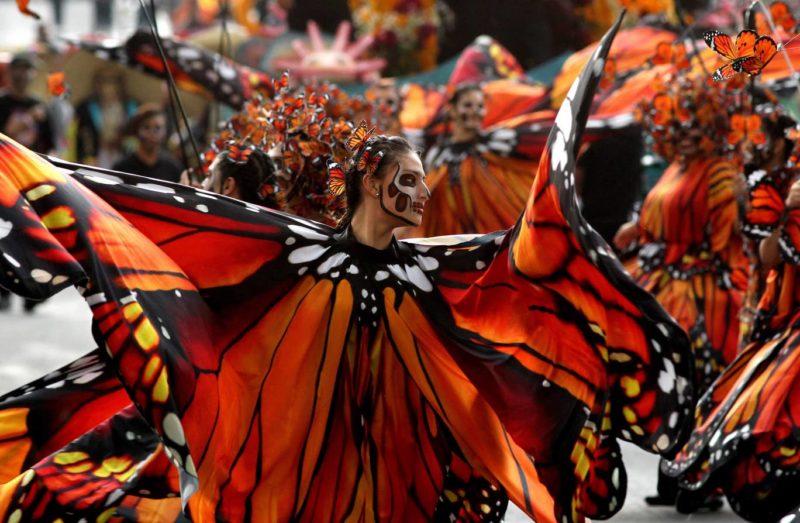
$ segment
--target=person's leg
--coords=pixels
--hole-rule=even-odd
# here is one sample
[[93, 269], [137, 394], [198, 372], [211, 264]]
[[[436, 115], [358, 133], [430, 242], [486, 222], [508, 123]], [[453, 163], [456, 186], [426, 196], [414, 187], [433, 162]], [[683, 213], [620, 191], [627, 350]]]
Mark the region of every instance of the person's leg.
[[6, 310], [10, 308], [11, 302], [11, 295], [10, 291], [0, 288], [0, 310]]
[[663, 473], [659, 463], [657, 489], [657, 495], [645, 497], [645, 501], [648, 505], [655, 506], [671, 506], [675, 504], [676, 499], [678, 492], [678, 480]]

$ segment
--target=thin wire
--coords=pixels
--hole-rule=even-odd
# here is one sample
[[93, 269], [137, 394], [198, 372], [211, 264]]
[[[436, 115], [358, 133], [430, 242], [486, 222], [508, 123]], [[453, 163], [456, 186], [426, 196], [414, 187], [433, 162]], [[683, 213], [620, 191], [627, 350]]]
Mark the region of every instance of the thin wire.
[[[746, 12], [748, 17], [752, 14], [753, 19], [755, 15], [754, 10], [757, 4], [761, 9], [766, 18], [772, 34], [776, 34], [776, 27], [769, 11], [764, 5], [761, 0], [754, 0], [747, 8]], [[792, 78], [795, 82], [795, 89], [798, 89], [798, 73], [794, 68], [791, 59], [785, 46], [781, 42], [779, 48], [789, 68], [792, 72]]]
[[[199, 169], [202, 165], [202, 160], [180, 97], [165, 53], [162, 45], [160, 36], [154, 18], [148, 10], [143, 0], [138, 0], [143, 10], [157, 47], [167, 76], [168, 86], [172, 95], [174, 95], [184, 124], [198, 163], [196, 164]], [[154, 0], [150, 0], [153, 10], [153, 16], [155, 13], [155, 7]], [[180, 134], [180, 125], [177, 130]], [[187, 168], [191, 167], [187, 164]]]

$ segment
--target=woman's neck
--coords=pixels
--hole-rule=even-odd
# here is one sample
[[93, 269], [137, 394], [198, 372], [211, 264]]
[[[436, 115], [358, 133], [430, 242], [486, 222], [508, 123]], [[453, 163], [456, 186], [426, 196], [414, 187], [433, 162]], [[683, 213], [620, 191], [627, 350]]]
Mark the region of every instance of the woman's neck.
[[[360, 207], [355, 213], [350, 223], [350, 227], [353, 235], [358, 242], [362, 244], [376, 249], [383, 250], [389, 247], [393, 238], [394, 227], [387, 224], [383, 216], [377, 216], [375, 210], [367, 209]], [[383, 212], [379, 208], [377, 212]]]
[[472, 142], [476, 140], [478, 136], [478, 133], [472, 130], [466, 129], [456, 126], [454, 128], [450, 138], [452, 143], [463, 143]]

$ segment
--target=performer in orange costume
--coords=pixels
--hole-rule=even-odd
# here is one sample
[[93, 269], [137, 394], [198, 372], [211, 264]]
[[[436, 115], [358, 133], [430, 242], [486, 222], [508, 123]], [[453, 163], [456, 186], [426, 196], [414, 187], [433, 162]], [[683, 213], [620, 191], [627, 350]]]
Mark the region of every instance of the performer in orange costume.
[[[373, 521], [500, 520], [506, 495], [539, 522], [583, 521], [585, 517], [611, 517], [624, 503], [625, 477], [617, 436], [667, 456], [680, 444], [693, 399], [686, 337], [653, 299], [632, 283], [600, 237], [581, 219], [573, 192], [576, 151], [600, 68], [591, 62], [565, 103], [522, 214], [511, 229], [472, 238], [401, 242], [392, 235], [396, 226], [419, 225], [428, 196], [421, 162], [403, 139], [372, 136], [360, 126], [349, 142], [351, 157], [345, 166], [331, 168], [334, 192], [345, 191], [351, 213], [338, 229], [184, 186], [42, 159], [9, 140], [0, 141], [1, 283], [27, 295], [48, 295], [70, 284], [80, 285], [93, 312], [96, 339], [104, 349], [5, 398], [0, 405], [0, 511], [3, 519], [38, 518], [68, 512], [88, 517], [112, 517], [118, 502], [137, 510], [140, 500], [175, 495], [175, 476], [191, 520], [336, 521], [349, 518]], [[611, 40], [609, 35], [594, 60], [603, 61]]]

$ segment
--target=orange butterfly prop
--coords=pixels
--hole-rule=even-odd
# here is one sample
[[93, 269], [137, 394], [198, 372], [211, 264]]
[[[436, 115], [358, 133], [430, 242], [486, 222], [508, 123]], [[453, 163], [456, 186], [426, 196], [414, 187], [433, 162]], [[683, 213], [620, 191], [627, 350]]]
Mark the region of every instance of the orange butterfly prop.
[[[787, 33], [795, 32], [797, 26], [797, 22], [788, 5], [782, 1], [776, 1], [769, 5], [769, 12], [775, 27], [776, 31], [782, 30]], [[769, 24], [766, 17], [763, 12], [757, 12], [755, 16], [755, 23], [756, 29], [759, 34], [769, 34], [773, 33], [772, 29]]]
[[48, 91], [51, 95], [59, 97], [65, 95], [67, 91], [67, 85], [65, 81], [65, 72], [55, 72], [48, 75], [47, 79]]
[[664, 93], [660, 93], [653, 98], [651, 116], [652, 125], [657, 129], [662, 129], [668, 127], [676, 122], [682, 125], [689, 124], [692, 120], [692, 114], [688, 107], [677, 97]]
[[330, 163], [328, 166], [329, 178], [329, 182], [328, 184], [330, 193], [335, 197], [341, 196], [344, 192], [345, 188], [345, 172], [339, 163]]
[[728, 145], [734, 146], [743, 142], [747, 141], [758, 147], [766, 145], [766, 135], [762, 128], [762, 119], [760, 115], [754, 114], [749, 115], [739, 114], [735, 114], [731, 116], [730, 123], [731, 130], [728, 135]]
[[687, 52], [685, 46], [682, 42], [672, 43], [664, 41], [657, 43], [655, 55], [650, 59], [651, 65], [662, 65], [669, 64], [673, 65], [680, 70], [688, 68], [690, 64]]
[[361, 172], [365, 172], [370, 175], [374, 174], [384, 154], [383, 150], [374, 154], [372, 147], [367, 147], [363, 154], [360, 157], [357, 164], [357, 171]]
[[29, 0], [16, 0], [17, 6], [20, 12], [28, 16], [30, 16], [38, 20], [40, 19], [40, 15], [33, 11], [28, 8]]
[[703, 37], [707, 45], [713, 50], [729, 61], [714, 72], [712, 78], [716, 81], [725, 81], [742, 71], [753, 77], [761, 73], [762, 69], [770, 62], [777, 52], [778, 48], [774, 40], [768, 36], [759, 36], [754, 30], [743, 30], [737, 36], [735, 41], [729, 36], [718, 31], [707, 31]]
[[241, 145], [235, 142], [229, 142], [226, 146], [227, 154], [227, 158], [231, 161], [238, 164], [246, 164], [255, 149], [255, 147], [251, 145]]
[[359, 150], [366, 145], [367, 142], [373, 133], [375, 129], [368, 129], [367, 126], [366, 121], [362, 120], [358, 127], [352, 132], [346, 143], [347, 150], [352, 153]]

